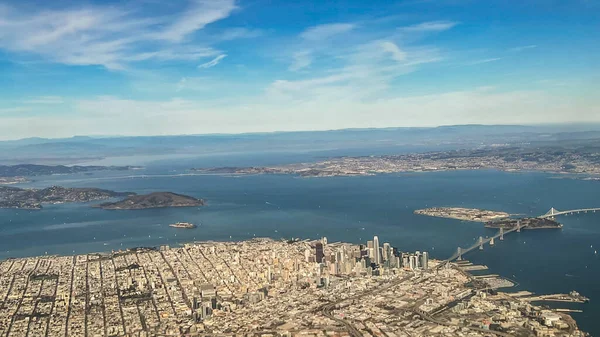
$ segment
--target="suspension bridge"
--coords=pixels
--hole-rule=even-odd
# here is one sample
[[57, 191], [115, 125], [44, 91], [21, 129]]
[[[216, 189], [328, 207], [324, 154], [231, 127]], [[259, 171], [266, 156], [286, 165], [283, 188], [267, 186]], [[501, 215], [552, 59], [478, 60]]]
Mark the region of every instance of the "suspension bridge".
[[600, 211], [600, 208], [589, 208], [577, 209], [562, 211], [558, 210], [553, 207], [548, 211], [548, 212], [543, 215], [542, 215], [537, 218], [554, 218], [555, 216], [562, 215], [568, 215], [580, 213], [584, 213]]
[[504, 235], [513, 232], [520, 232], [522, 228], [526, 227], [526, 225], [521, 225], [521, 221], [518, 221], [517, 226], [507, 230], [503, 230], [505, 229], [501, 227], [497, 234], [491, 237], [484, 238], [480, 236], [478, 241], [470, 247], [466, 248], [458, 247], [456, 252], [452, 256], [445, 261], [450, 262], [456, 260], [462, 260], [462, 256], [476, 249], [483, 250], [484, 245], [489, 243], [493, 246], [496, 239], [502, 240], [504, 239]]
[[[506, 230], [501, 227], [497, 234], [491, 237], [484, 238], [480, 236], [478, 241], [471, 246], [466, 248], [458, 247], [456, 252], [444, 262], [450, 262], [456, 260], [461, 260], [463, 255], [468, 253], [478, 248], [482, 250], [485, 244], [494, 245], [494, 241], [497, 239], [503, 240], [505, 234], [513, 232], [520, 232], [522, 228], [526, 227], [526, 225], [522, 225], [519, 220], [516, 227]], [[596, 211], [600, 212], [600, 208], [586, 208], [561, 211], [552, 207], [546, 214], [537, 217], [544, 219], [553, 219], [557, 216], [562, 215], [568, 215], [582, 213], [589, 213], [587, 212], [595, 213]]]

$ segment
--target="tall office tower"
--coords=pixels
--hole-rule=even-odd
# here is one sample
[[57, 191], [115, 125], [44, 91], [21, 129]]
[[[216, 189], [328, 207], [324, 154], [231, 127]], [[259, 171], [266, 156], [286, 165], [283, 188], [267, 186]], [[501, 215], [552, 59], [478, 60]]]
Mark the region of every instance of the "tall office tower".
[[328, 243], [327, 238], [328, 237], [323, 237], [321, 240], [321, 241], [323, 245], [327, 245], [327, 241]]
[[323, 245], [321, 242], [317, 242], [315, 245], [315, 258], [317, 263], [321, 263], [323, 262], [324, 254]]
[[415, 257], [415, 267], [416, 269], [420, 269], [421, 265], [421, 253], [418, 251], [416, 251], [414, 255]]
[[422, 269], [424, 270], [428, 270], [428, 254], [427, 252], [423, 252], [421, 257], [421, 261]]
[[415, 270], [417, 268], [416, 263], [416, 259], [414, 255], [410, 255], [409, 258], [409, 269], [411, 270]]
[[383, 253], [382, 257], [384, 261], [387, 261], [391, 259], [392, 255], [392, 249], [389, 243], [384, 243], [383, 246]]
[[372, 247], [373, 249], [373, 241], [369, 240], [368, 242], [367, 240], [367, 248], [371, 249]]
[[409, 254], [407, 253], [402, 253], [402, 267], [409, 267], [410, 262], [409, 259]]
[[381, 263], [381, 259], [379, 245], [379, 240], [377, 236], [374, 236], [373, 241], [373, 246], [374, 256], [373, 254], [374, 263], [378, 265], [379, 264]]

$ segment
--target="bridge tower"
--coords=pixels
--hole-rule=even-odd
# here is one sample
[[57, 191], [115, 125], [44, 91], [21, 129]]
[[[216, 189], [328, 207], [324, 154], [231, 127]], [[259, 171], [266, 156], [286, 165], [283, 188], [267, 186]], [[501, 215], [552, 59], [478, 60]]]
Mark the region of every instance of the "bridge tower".
[[462, 251], [461, 247], [458, 247], [457, 250], [457, 256], [458, 254], [457, 260], [460, 261], [462, 260]]
[[481, 235], [479, 238], [479, 249], [482, 250], [483, 250], [483, 238]]
[[490, 241], [490, 245], [493, 246], [495, 245], [494, 238], [492, 237]]
[[520, 232], [521, 230], [521, 220], [518, 220], [517, 223], [517, 230], [515, 231]]
[[500, 228], [500, 238], [499, 238], [501, 241], [504, 240], [504, 229], [502, 228]]

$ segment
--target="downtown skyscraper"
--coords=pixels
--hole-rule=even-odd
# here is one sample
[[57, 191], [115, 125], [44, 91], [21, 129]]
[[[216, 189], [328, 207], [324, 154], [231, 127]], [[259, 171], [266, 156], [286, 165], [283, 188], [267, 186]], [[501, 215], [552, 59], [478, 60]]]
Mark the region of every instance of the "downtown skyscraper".
[[379, 245], [379, 241], [378, 236], [374, 236], [373, 241], [373, 262], [378, 265], [381, 263], [381, 257]]

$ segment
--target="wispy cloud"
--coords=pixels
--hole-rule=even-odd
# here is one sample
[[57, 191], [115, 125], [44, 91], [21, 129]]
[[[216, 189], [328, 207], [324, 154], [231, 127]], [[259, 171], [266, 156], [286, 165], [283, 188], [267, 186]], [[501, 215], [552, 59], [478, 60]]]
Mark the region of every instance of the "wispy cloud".
[[142, 61], [195, 60], [219, 54], [209, 46], [198, 43], [189, 43], [186, 39], [209, 24], [227, 17], [236, 9], [234, 0], [207, 1], [201, 0], [191, 0], [188, 7], [174, 15], [164, 15], [146, 16], [139, 12], [115, 6], [86, 6], [62, 9], [41, 9], [36, 12], [27, 11], [5, 6], [0, 13], [0, 49], [39, 56], [46, 61], [75, 65], [100, 65], [110, 69], [123, 69], [129, 63]]
[[527, 50], [536, 48], [538, 46], [536, 45], [526, 45], [524, 46], [520, 46], [512, 48], [509, 49], [509, 51], [515, 52], [519, 52]]
[[158, 38], [163, 38], [167, 40], [178, 42], [185, 38], [188, 35], [203, 28], [207, 25], [225, 18], [229, 16], [233, 10], [237, 8], [234, 0], [221, 0], [217, 1], [205, 0], [192, 0], [190, 6], [181, 17], [163, 31], [157, 34]]
[[221, 54], [216, 57], [208, 62], [201, 64], [197, 67], [200, 68], [205, 69], [213, 67], [217, 65], [223, 59], [228, 55], [224, 54]]
[[8, 108], [0, 108], [0, 114], [13, 114], [23, 112], [27, 112], [31, 110], [31, 108], [27, 107], [10, 107]]
[[39, 96], [41, 97], [37, 97], [26, 100], [22, 103], [29, 104], [60, 104], [64, 103], [64, 99], [62, 97], [56, 96]]
[[332, 100], [345, 99], [349, 97], [366, 99], [387, 94], [392, 81], [405, 74], [415, 71], [419, 65], [440, 60], [436, 50], [420, 48], [402, 48], [392, 40], [375, 40], [359, 44], [345, 49], [343, 54], [338, 55], [334, 58], [339, 67], [317, 68], [311, 70], [312, 77], [299, 80], [280, 79], [273, 82], [266, 91], [270, 98], [276, 97], [301, 101], [327, 97]]
[[289, 70], [293, 71], [297, 71], [307, 67], [312, 63], [312, 55], [311, 51], [305, 50], [294, 53], [293, 57], [293, 61], [289, 68]]
[[449, 21], [428, 21], [430, 22], [425, 22], [413, 25], [399, 28], [401, 31], [410, 32], [438, 32], [448, 30], [456, 26], [459, 22]]
[[300, 34], [300, 37], [305, 40], [312, 41], [316, 41], [325, 40], [333, 37], [340, 34], [348, 32], [354, 29], [357, 25], [350, 23], [332, 23], [330, 24], [326, 24], [310, 27]]
[[240, 39], [254, 38], [262, 36], [266, 33], [260, 29], [253, 29], [242, 27], [235, 27], [233, 28], [229, 28], [219, 35], [218, 38], [219, 40], [226, 41]]
[[502, 59], [501, 57], [496, 57], [498, 58], [489, 58], [485, 59], [477, 60], [470, 62], [469, 62], [464, 65], [475, 65], [488, 63], [498, 61]]

